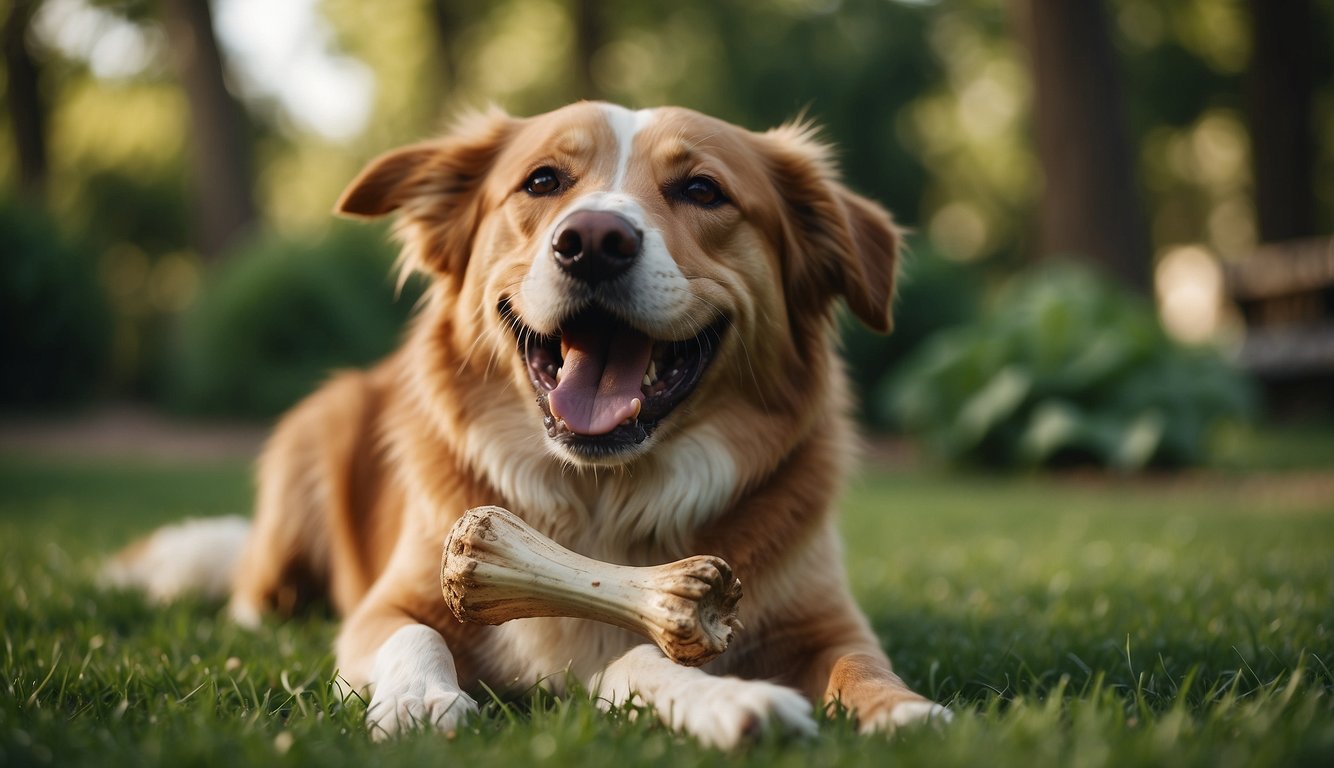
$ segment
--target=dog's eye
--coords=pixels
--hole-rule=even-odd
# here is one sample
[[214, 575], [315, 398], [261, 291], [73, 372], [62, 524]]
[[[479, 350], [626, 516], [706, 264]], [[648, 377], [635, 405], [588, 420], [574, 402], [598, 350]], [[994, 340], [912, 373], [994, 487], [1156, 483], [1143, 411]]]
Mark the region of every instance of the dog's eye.
[[685, 181], [680, 188], [680, 195], [690, 203], [707, 208], [717, 207], [728, 200], [716, 182], [705, 176], [695, 176]]
[[562, 186], [560, 177], [554, 169], [544, 166], [531, 173], [524, 183], [525, 191], [534, 196], [544, 196], [552, 194], [559, 190]]

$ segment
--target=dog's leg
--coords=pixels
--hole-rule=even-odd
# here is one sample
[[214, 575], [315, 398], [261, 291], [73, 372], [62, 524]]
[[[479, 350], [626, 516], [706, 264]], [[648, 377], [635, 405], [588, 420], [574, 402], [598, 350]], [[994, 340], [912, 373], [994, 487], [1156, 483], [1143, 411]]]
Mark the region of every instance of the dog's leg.
[[745, 671], [748, 676], [774, 676], [789, 682], [829, 710], [839, 705], [847, 709], [863, 733], [886, 731], [912, 723], [928, 721], [946, 722], [952, 718], [950, 712], [915, 692], [895, 674], [870, 623], [854, 601], [841, 568], [830, 566], [843, 561], [835, 532], [830, 525], [809, 540], [808, 548], [795, 563], [803, 579], [789, 584], [789, 590], [766, 593], [759, 589], [753, 590], [763, 616], [767, 599], [769, 624], [761, 630], [772, 654], [764, 658], [763, 667]]
[[367, 724], [375, 740], [385, 739], [416, 727], [430, 727], [447, 734], [452, 733], [463, 720], [477, 712], [478, 704], [460, 688], [453, 657], [444, 640], [436, 630], [421, 624], [407, 624], [395, 631], [376, 653], [369, 681], [374, 691], [367, 712]]
[[775, 729], [803, 736], [813, 736], [816, 731], [810, 701], [798, 691], [768, 682], [713, 676], [697, 668], [681, 666], [667, 659], [657, 647], [645, 644], [631, 650], [613, 662], [595, 678], [590, 687], [602, 707], [639, 703], [650, 706], [665, 723], [675, 730], [693, 736], [706, 745], [726, 749], [739, 745], [767, 730]]
[[263, 613], [273, 610], [282, 615], [292, 615], [305, 598], [322, 593], [327, 580], [328, 536], [321, 505], [327, 495], [324, 478], [307, 467], [308, 456], [287, 448], [288, 436], [279, 432], [261, 460], [259, 490], [254, 521], [239, 564], [234, 573], [229, 613], [241, 625], [253, 628], [259, 625]]
[[352, 571], [345, 558], [338, 569], [337, 534], [356, 514], [343, 490], [347, 478], [365, 470], [359, 461], [359, 447], [368, 442], [366, 420], [371, 389], [366, 374], [346, 373], [329, 383], [290, 411], [275, 429], [260, 458], [254, 524], [240, 565], [235, 571], [230, 612], [239, 623], [254, 627], [267, 610], [288, 616], [312, 599], [328, 597], [336, 611], [348, 611], [368, 585], [344, 585]]
[[335, 646], [339, 672], [355, 689], [369, 687], [372, 692], [365, 719], [374, 739], [383, 740], [422, 726], [450, 734], [466, 719], [477, 712], [477, 703], [461, 688], [454, 656], [441, 633], [421, 621], [432, 620], [431, 609], [436, 602], [443, 611], [443, 601], [436, 592], [432, 603], [429, 593], [414, 588], [424, 584], [432, 587], [434, 580], [429, 572], [425, 576], [402, 568], [388, 572], [344, 623]]
[[949, 722], [953, 715], [946, 709], [914, 692], [892, 671], [888, 658], [878, 648], [861, 651], [831, 654], [827, 657], [835, 657], [828, 674], [828, 682], [824, 698], [828, 707], [840, 704], [848, 709], [857, 719], [861, 733], [891, 731], [898, 727], [929, 721]]

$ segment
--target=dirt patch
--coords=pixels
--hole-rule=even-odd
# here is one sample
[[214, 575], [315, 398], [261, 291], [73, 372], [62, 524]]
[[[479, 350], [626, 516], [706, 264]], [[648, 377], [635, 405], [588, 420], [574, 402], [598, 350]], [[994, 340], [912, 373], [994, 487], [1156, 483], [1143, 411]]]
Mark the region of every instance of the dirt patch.
[[7, 416], [0, 420], [0, 454], [79, 459], [132, 459], [174, 462], [200, 462], [256, 458], [269, 429], [267, 424], [195, 422], [176, 419], [141, 406], [118, 404], [75, 415], [59, 417]]
[[1277, 470], [1236, 470], [1207, 468], [1167, 472], [1159, 471], [1128, 475], [1097, 471], [1086, 471], [1055, 474], [1048, 476], [1051, 481], [1058, 484], [1104, 494], [1111, 493], [1149, 494], [1169, 498], [1183, 498], [1197, 495], [1205, 491], [1212, 493], [1225, 489], [1236, 498], [1254, 506], [1258, 510], [1272, 510], [1334, 512], [1334, 469], [1308, 468]]

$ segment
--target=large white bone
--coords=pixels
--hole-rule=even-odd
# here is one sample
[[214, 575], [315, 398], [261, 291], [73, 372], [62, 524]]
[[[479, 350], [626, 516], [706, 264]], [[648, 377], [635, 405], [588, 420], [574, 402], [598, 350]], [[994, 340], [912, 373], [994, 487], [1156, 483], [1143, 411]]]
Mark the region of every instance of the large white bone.
[[656, 643], [666, 656], [679, 664], [701, 666], [724, 651], [741, 625], [736, 610], [742, 587], [725, 561], [715, 556], [696, 556], [659, 566], [639, 567], [611, 564], [579, 555], [559, 546], [501, 507], [489, 506], [471, 509], [455, 524], [445, 542], [440, 581], [447, 602], [459, 621], [498, 624], [517, 618], [561, 616], [597, 620], [643, 634]]

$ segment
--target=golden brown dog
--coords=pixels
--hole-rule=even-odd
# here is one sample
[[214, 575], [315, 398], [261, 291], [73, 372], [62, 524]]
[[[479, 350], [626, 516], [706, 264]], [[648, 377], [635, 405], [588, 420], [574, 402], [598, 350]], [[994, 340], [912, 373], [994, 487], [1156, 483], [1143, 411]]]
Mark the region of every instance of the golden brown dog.
[[[635, 700], [652, 706], [671, 727], [726, 748], [762, 728], [813, 731], [812, 706], [840, 700], [868, 731], [949, 714], [913, 692], [898, 678], [847, 589], [832, 511], [853, 455], [848, 389], [834, 339], [837, 298], [873, 330], [888, 331], [899, 237], [888, 213], [840, 184], [826, 149], [801, 125], [756, 134], [682, 108], [629, 111], [607, 104], [583, 103], [524, 120], [493, 111], [466, 119], [446, 138], [397, 150], [375, 160], [343, 194], [338, 212], [362, 218], [395, 214], [406, 267], [430, 276], [428, 294], [401, 349], [372, 370], [339, 375], [282, 419], [262, 458], [257, 514], [233, 586], [232, 613], [249, 622], [268, 610], [289, 611], [311, 596], [326, 595], [344, 621], [336, 647], [339, 672], [355, 685], [373, 687], [367, 721], [377, 734], [392, 734], [416, 722], [449, 730], [477, 707], [467, 691], [561, 684], [568, 671], [608, 704]], [[464, 509], [501, 504], [571, 550], [604, 560], [641, 566], [703, 553], [722, 555], [744, 583], [743, 631], [726, 654], [700, 669], [681, 667], [622, 629], [575, 619], [524, 619], [493, 627], [460, 624], [447, 610], [437, 580], [443, 537]]]

